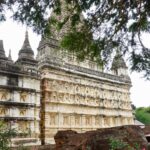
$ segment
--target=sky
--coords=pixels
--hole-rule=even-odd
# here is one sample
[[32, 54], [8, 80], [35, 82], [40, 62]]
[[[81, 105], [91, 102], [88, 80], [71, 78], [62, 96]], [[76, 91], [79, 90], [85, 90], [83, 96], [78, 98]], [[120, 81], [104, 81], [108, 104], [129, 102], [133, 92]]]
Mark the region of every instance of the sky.
[[[37, 48], [39, 44], [41, 37], [35, 33], [33, 33], [31, 27], [29, 30], [29, 28], [27, 29], [26, 27], [13, 21], [9, 19], [5, 22], [0, 23], [0, 40], [3, 40], [4, 47], [7, 57], [10, 49], [11, 49], [12, 57], [13, 60], [16, 60], [18, 57], [18, 53], [21, 48], [22, 47], [25, 36], [25, 33], [26, 29], [28, 30], [29, 36], [30, 45], [34, 51], [36, 57], [37, 52]], [[129, 74], [131, 78], [132, 83], [132, 87], [130, 91], [131, 95], [131, 100], [133, 104], [137, 107], [141, 107], [150, 106], [150, 81], [146, 81], [143, 77], [142, 79], [142, 74], [136, 73], [131, 73], [129, 70]], [[150, 47], [150, 35], [145, 34], [143, 37], [145, 45], [148, 47]]]

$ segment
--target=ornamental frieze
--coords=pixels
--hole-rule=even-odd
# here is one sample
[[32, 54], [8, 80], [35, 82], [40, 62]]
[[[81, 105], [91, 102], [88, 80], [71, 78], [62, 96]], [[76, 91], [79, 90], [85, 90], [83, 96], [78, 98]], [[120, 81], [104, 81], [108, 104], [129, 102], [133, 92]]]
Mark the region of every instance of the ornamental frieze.
[[[110, 92], [109, 90], [102, 90], [97, 88], [89, 87], [88, 87], [84, 85], [76, 85], [72, 83], [70, 83], [59, 81], [54, 80], [53, 82], [47, 81], [47, 86], [46, 84], [47, 90], [49, 89], [50, 91], [54, 91], [67, 93], [76, 94], [82, 93], [82, 95], [94, 97], [98, 97], [98, 95], [100, 98], [111, 99], [119, 100], [126, 101], [128, 97], [129, 98], [125, 92], [125, 94], [123, 93], [119, 93], [118, 95], [118, 93], [114, 91]], [[75, 91], [74, 89], [75, 86]], [[99, 95], [97, 94], [99, 93]]]

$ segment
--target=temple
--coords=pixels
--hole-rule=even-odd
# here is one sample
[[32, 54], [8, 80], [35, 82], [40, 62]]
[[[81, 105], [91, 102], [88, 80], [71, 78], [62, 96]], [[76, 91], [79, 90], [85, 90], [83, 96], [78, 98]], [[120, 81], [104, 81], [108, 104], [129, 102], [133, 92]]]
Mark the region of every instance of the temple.
[[41, 108], [40, 99], [40, 78], [39, 73], [36, 66], [37, 66], [37, 62], [33, 57], [33, 52], [30, 48], [30, 46], [28, 42], [28, 37], [26, 34], [26, 38], [24, 44], [22, 48], [19, 52], [19, 57], [17, 61], [13, 63], [11, 56], [11, 52], [7, 58], [3, 47], [3, 42], [1, 39], [0, 44], [0, 119], [5, 122], [8, 127], [8, 128], [13, 129], [13, 128], [17, 130], [18, 134], [18, 136], [12, 140], [13, 145], [25, 144], [26, 145], [34, 145], [41, 144], [40, 135], [40, 106]]
[[16, 128], [19, 133], [17, 137], [12, 139], [13, 145], [19, 145], [20, 143], [26, 145], [36, 145], [54, 143], [54, 136], [58, 130], [74, 130], [78, 132], [83, 132], [100, 128], [104, 128], [117, 126], [134, 124], [130, 98], [131, 81], [127, 71], [128, 69], [123, 58], [119, 52], [116, 55], [112, 63], [111, 73], [105, 73], [102, 66], [100, 66], [95, 62], [89, 59], [85, 59], [83, 62], [79, 62], [75, 54], [61, 49], [59, 45], [59, 41], [66, 31], [64, 26], [64, 30], [49, 38], [43, 37], [40, 42], [37, 50], [38, 52], [35, 60], [34, 53], [30, 45], [28, 37], [28, 32], [26, 32], [23, 45], [19, 52], [17, 62], [12, 61], [11, 52], [7, 58], [3, 46], [3, 41], [0, 41], [0, 119], [4, 121], [11, 128]]

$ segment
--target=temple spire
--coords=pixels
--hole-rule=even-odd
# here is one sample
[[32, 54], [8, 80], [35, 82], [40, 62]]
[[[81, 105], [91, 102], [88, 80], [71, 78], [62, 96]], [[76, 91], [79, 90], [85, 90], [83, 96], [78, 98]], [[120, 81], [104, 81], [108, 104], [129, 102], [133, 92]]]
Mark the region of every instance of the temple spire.
[[30, 45], [28, 35], [28, 31], [26, 31], [25, 35], [25, 39], [22, 47], [20, 51], [19, 52], [19, 59], [25, 58], [29, 59], [33, 59], [34, 53]]
[[11, 48], [9, 51], [8, 60], [11, 61], [12, 61], [11, 50]]
[[28, 31], [26, 31], [25, 34], [25, 39], [23, 45], [21, 49], [22, 50], [31, 51], [29, 52], [33, 53], [33, 51], [31, 47], [29, 42]]
[[19, 52], [19, 56], [17, 61], [15, 62], [17, 63], [26, 67], [26, 68], [35, 67], [37, 64], [37, 62], [34, 58], [34, 53], [30, 45], [28, 34], [28, 33], [27, 29], [25, 33], [25, 37], [21, 50]]
[[[49, 18], [51, 22], [51, 18], [55, 18], [57, 20], [61, 22], [64, 22], [68, 16], [68, 13], [70, 13], [70, 9], [73, 9], [75, 6], [73, 1], [70, 1], [69, 3], [65, 0], [60, 0], [61, 10], [61, 14], [58, 15], [52, 11], [50, 18]], [[57, 40], [61, 40], [64, 36], [65, 35], [69, 32], [70, 32], [72, 25], [71, 26], [71, 21], [67, 21], [60, 30], [57, 29], [57, 25], [55, 25], [55, 24], [51, 26], [51, 33], [52, 33], [51, 37]], [[78, 24], [79, 29], [81, 25], [83, 20], [84, 20], [84, 18], [82, 14], [80, 14], [80, 17], [79, 15], [81, 22], [79, 26]], [[55, 8], [55, 5], [54, 6]]]
[[0, 59], [6, 59], [5, 53], [3, 45], [3, 40], [0, 40]]
[[128, 67], [127, 67], [125, 62], [119, 49], [118, 51], [117, 49], [116, 54], [113, 60], [111, 70], [114, 75], [128, 76], [127, 69], [128, 71]]

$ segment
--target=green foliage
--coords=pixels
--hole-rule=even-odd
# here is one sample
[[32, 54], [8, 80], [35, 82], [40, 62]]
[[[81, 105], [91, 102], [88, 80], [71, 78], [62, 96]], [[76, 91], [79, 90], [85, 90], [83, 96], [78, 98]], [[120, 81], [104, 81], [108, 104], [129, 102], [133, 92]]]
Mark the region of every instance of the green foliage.
[[3, 150], [9, 150], [10, 149], [11, 139], [13, 137], [17, 135], [16, 131], [13, 129], [11, 129], [8, 127], [2, 122], [0, 122], [0, 149]]
[[[11, 150], [11, 139], [17, 136], [26, 136], [30, 134], [27, 133], [21, 133], [19, 134], [15, 129], [11, 129], [11, 127], [6, 125], [4, 122], [0, 122], [0, 150]], [[25, 148], [21, 143], [16, 149], [17, 150], [27, 150], [26, 146]]]
[[139, 107], [141, 108], [137, 108], [135, 112], [136, 119], [145, 124], [146, 125], [150, 125], [150, 107]]
[[[150, 0], [142, 0], [138, 1], [134, 0], [119, 0], [115, 1], [107, 0], [84, 0], [80, 1], [76, 0], [38, 0], [20, 0], [16, 1], [12, 0], [2, 0], [0, 3], [0, 21], [4, 21], [6, 19], [5, 14], [6, 9], [12, 11], [12, 18], [17, 21], [24, 23], [33, 28], [35, 32], [46, 35], [52, 35], [51, 28], [58, 30], [62, 29], [63, 26], [69, 22], [71, 26], [68, 26], [70, 32], [62, 40], [61, 46], [66, 49], [76, 52], [79, 58], [82, 60], [87, 57], [88, 57], [101, 63], [108, 64], [113, 52], [120, 48], [122, 54], [128, 53], [129, 58], [131, 65], [131, 70], [140, 72], [143, 71], [147, 79], [150, 79], [150, 50], [143, 44], [141, 36], [143, 32], [150, 33]], [[55, 15], [55, 21], [50, 19], [49, 18], [50, 11], [52, 8]], [[82, 14], [85, 11], [87, 15], [86, 19], [83, 19]], [[77, 34], [78, 36], [79, 39], [77, 39]], [[62, 16], [64, 17], [57, 17]]]
[[[92, 40], [92, 34], [88, 32], [87, 32], [85, 27], [83, 27], [82, 30], [86, 31], [84, 32], [77, 32], [75, 31], [68, 34], [64, 36], [63, 40], [61, 42], [61, 46], [65, 49], [74, 53], [76, 53], [77, 57], [80, 60], [78, 61], [82, 61], [86, 58], [90, 59], [97, 62], [98, 62], [102, 67], [103, 63], [102, 59], [99, 58], [101, 58], [99, 52], [99, 47], [100, 47], [104, 44], [100, 44], [103, 42], [100, 42]], [[71, 45], [69, 44], [72, 43]], [[85, 43], [90, 43], [88, 44]], [[92, 52], [91, 50], [92, 48]]]
[[111, 138], [110, 141], [110, 150], [123, 149], [127, 147], [128, 145], [128, 144], [120, 140], [114, 139]]
[[121, 140], [116, 139], [112, 138], [110, 138], [110, 144], [109, 142], [110, 150], [140, 150], [140, 148], [139, 144], [135, 143], [135, 145], [134, 143], [132, 148], [128, 143], [127, 143]]

